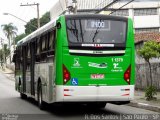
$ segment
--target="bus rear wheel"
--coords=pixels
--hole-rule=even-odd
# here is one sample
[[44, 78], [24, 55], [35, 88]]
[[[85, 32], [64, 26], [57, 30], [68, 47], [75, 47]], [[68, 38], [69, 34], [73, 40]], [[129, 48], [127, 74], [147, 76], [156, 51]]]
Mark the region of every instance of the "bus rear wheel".
[[42, 87], [40, 83], [39, 82], [38, 89], [38, 105], [41, 110], [44, 110], [44, 104], [42, 96]]
[[26, 99], [27, 97], [28, 96], [22, 93], [20, 93], [21, 100], [22, 99]]

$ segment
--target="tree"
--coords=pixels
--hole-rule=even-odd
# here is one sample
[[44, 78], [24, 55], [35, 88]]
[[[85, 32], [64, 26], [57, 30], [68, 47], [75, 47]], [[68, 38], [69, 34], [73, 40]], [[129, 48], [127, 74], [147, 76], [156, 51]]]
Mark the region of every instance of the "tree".
[[1, 63], [1, 66], [2, 68], [6, 60], [6, 57], [10, 54], [10, 50], [7, 48], [7, 44], [4, 44], [2, 48], [1, 50], [0, 48], [0, 55], [1, 61], [0, 59]]
[[49, 22], [50, 20], [50, 14], [51, 13], [47, 12], [40, 18], [40, 25], [42, 26]]
[[[11, 48], [11, 41], [12, 43], [11, 39], [12, 41], [13, 39], [16, 35], [18, 30], [16, 26], [13, 25], [13, 23], [8, 23], [10, 24], [5, 24], [1, 25], [3, 31], [8, 40], [9, 44], [9, 48]], [[11, 62], [11, 55], [10, 57], [10, 64]], [[15, 43], [13, 44], [15, 45]], [[15, 50], [15, 46], [14, 47]], [[13, 42], [14, 42], [15, 41], [13, 41]]]
[[[36, 30], [37, 30], [38, 26], [37, 25], [37, 19], [35, 18], [31, 19], [25, 26], [25, 34], [27, 34], [27, 35], [31, 33]], [[33, 27], [34, 26], [36, 27]]]
[[21, 33], [23, 34], [18, 35], [14, 38], [15, 44], [18, 44], [16, 43], [22, 39], [27, 36], [25, 33]]
[[160, 57], [160, 53], [159, 48], [160, 48], [160, 44], [154, 41], [148, 41], [146, 42], [145, 42], [143, 47], [139, 50], [138, 49], [138, 53], [143, 59], [144, 57], [144, 60], [148, 63], [149, 67], [150, 75], [151, 84], [146, 91], [149, 93], [151, 93], [149, 97], [149, 99], [152, 99], [153, 98], [153, 94], [155, 91], [155, 89], [152, 84], [152, 71], [151, 66], [150, 59], [155, 58], [156, 58]]
[[4, 61], [6, 61], [6, 57], [10, 55], [10, 51], [7, 46], [7, 44], [4, 44], [4, 48], [2, 49], [4, 49], [5, 59]]
[[[37, 24], [37, 18], [34, 18], [30, 20], [25, 26], [25, 34], [27, 34], [27, 35], [35, 31], [35, 29], [36, 31], [38, 27]], [[42, 26], [49, 22], [50, 20], [50, 14], [51, 13], [47, 12], [40, 18], [40, 26]], [[35, 27], [34, 28], [34, 26], [35, 26]], [[36, 27], [37, 27], [37, 28], [36, 29]]]

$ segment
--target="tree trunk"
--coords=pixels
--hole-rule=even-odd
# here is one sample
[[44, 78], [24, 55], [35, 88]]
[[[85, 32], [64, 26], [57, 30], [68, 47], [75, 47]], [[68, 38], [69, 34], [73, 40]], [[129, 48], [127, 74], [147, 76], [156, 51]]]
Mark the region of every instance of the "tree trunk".
[[151, 85], [152, 87], [152, 72], [151, 67], [151, 63], [148, 61], [149, 66], [150, 74]]

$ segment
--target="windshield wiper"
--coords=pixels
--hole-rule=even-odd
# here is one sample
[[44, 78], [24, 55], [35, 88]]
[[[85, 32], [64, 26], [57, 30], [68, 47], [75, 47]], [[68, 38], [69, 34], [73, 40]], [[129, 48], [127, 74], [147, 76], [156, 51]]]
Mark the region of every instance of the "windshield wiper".
[[79, 19], [80, 29], [82, 41], [83, 43], [84, 41], [83, 35], [82, 31], [82, 27], [81, 20], [80, 21]]
[[95, 38], [96, 36], [99, 32], [98, 29], [99, 31], [99, 27], [97, 27], [96, 32], [95, 31], [94, 35], [92, 39], [93, 43], [95, 42]]

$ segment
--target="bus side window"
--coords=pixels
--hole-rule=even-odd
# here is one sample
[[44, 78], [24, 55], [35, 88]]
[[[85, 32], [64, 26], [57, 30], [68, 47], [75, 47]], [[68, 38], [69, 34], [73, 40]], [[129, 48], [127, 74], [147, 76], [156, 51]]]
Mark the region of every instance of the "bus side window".
[[47, 41], [46, 36], [48, 34], [44, 34], [44, 35], [40, 37], [41, 45], [41, 53], [40, 57], [41, 61], [45, 62], [47, 58], [47, 53], [46, 49], [47, 51], [46, 46]]
[[45, 36], [45, 51], [48, 51], [48, 33], [46, 33]]
[[40, 62], [40, 39], [38, 38], [36, 38], [36, 62]]
[[54, 30], [50, 32], [49, 31], [48, 42], [48, 47], [49, 55], [54, 55], [54, 48], [55, 44], [54, 46], [55, 40], [55, 30]]
[[28, 43], [27, 46], [27, 52], [26, 50], [27, 54], [27, 70], [31, 70], [29, 69], [30, 67], [30, 55], [31, 57], [30, 52], [30, 43]]
[[30, 52], [30, 43], [28, 43], [28, 48], [27, 55], [28, 59], [31, 57]]
[[46, 50], [46, 45], [44, 44], [46, 44], [45, 40], [45, 36], [44, 35], [41, 37], [42, 43], [42, 52], [45, 52]]
[[15, 59], [14, 57], [15, 61], [15, 68], [16, 70], [20, 70], [20, 53], [19, 55], [20, 51], [20, 47], [18, 47], [15, 52]]

